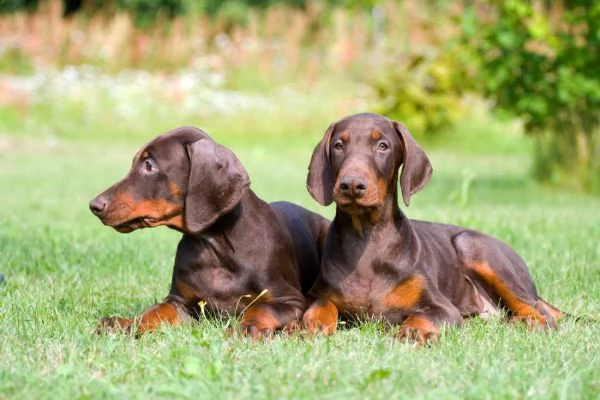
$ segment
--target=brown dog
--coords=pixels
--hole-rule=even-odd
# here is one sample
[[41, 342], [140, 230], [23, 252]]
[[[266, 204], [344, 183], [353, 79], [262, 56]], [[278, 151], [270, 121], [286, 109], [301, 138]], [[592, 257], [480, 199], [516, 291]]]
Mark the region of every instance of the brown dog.
[[233, 152], [217, 144], [203, 131], [190, 127], [182, 127], [155, 138], [135, 155], [131, 169], [127, 176], [91, 201], [90, 209], [105, 224], [124, 234], [140, 228], [164, 225], [183, 233], [176, 254], [170, 292], [164, 301], [151, 307], [138, 318], [103, 318], [98, 330], [112, 329], [118, 327], [142, 332], [154, 328], [162, 322], [174, 324], [206, 312], [213, 314], [238, 314], [243, 311], [241, 329], [254, 337], [269, 336], [276, 330], [295, 325], [307, 307], [305, 295], [318, 275], [321, 253], [329, 222], [320, 216], [294, 204], [283, 202], [267, 204], [250, 191], [247, 173]]
[[315, 299], [303, 317], [304, 325], [311, 331], [335, 332], [338, 314], [347, 317], [365, 316], [381, 318], [392, 324], [401, 324], [400, 337], [421, 343], [439, 336], [441, 327], [459, 324], [464, 317], [497, 313], [501, 307], [515, 318], [536, 326], [553, 327], [562, 313], [540, 298], [525, 263], [510, 247], [493, 237], [462, 227], [410, 220], [404, 216], [398, 205], [397, 178], [401, 164], [400, 187], [404, 202], [408, 207], [411, 195], [423, 188], [431, 177], [432, 169], [428, 158], [403, 125], [376, 114], [365, 113], [347, 117], [331, 125], [314, 151], [310, 164], [307, 184], [309, 192], [323, 206], [336, 202], [336, 215], [330, 226], [323, 254], [321, 273], [309, 296]]

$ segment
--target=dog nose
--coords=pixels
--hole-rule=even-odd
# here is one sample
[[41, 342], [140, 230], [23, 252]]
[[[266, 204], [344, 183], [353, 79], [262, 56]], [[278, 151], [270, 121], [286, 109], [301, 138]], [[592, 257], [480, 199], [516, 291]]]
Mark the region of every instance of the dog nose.
[[350, 175], [342, 177], [339, 187], [340, 190], [343, 195], [354, 198], [358, 198], [362, 196], [365, 192], [367, 188], [367, 183], [365, 179], [361, 177], [353, 176]]
[[101, 215], [105, 208], [106, 208], [107, 202], [103, 199], [99, 197], [96, 197], [90, 202], [89, 207], [91, 211], [91, 212], [97, 216]]

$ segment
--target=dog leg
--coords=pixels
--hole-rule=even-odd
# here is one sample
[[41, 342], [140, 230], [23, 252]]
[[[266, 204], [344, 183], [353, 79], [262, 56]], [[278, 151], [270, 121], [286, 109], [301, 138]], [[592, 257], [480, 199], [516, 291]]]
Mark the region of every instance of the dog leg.
[[314, 333], [321, 332], [327, 335], [331, 335], [336, 331], [339, 312], [337, 307], [329, 300], [325, 298], [320, 298], [312, 304], [303, 316], [303, 324], [309, 333]]
[[494, 298], [499, 299], [504, 306], [509, 310], [513, 321], [523, 321], [531, 328], [557, 328], [556, 320], [561, 317], [562, 313], [539, 298], [534, 283], [524, 262], [512, 249], [505, 244], [488, 236], [473, 232], [463, 232], [454, 239], [454, 244], [460, 259], [466, 269], [490, 294]]
[[250, 306], [244, 313], [240, 325], [240, 329], [241, 333], [249, 336], [256, 340], [262, 338], [269, 339], [273, 337], [275, 332], [279, 330], [284, 330], [289, 333], [296, 326], [302, 315], [302, 310], [294, 306], [285, 304], [271, 303], [260, 303]]
[[127, 332], [135, 331], [136, 336], [145, 332], [156, 328], [163, 323], [173, 325], [179, 324], [185, 319], [183, 310], [174, 303], [160, 303], [152, 306], [140, 316], [135, 318], [105, 317], [101, 319], [96, 329], [96, 333], [112, 332], [116, 330]]

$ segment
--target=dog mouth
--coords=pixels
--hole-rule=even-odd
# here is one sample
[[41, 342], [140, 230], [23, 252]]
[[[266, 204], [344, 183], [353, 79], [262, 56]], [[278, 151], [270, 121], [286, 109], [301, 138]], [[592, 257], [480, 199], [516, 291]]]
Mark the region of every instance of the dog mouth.
[[104, 222], [106, 225], [111, 227], [121, 233], [128, 233], [134, 231], [138, 229], [159, 227], [157, 226], [166, 225], [171, 226], [170, 224], [175, 222], [174, 218], [181, 214], [176, 213], [174, 214], [165, 215], [157, 216], [142, 216], [129, 219], [124, 222], [120, 222], [114, 223]]
[[374, 201], [368, 201], [367, 199], [355, 198], [355, 199], [344, 197], [337, 197], [334, 199], [338, 208], [345, 212], [349, 214], [361, 214], [368, 213], [380, 207], [381, 203]]
[[156, 224], [156, 220], [154, 218], [146, 217], [137, 217], [135, 218], [129, 219], [124, 222], [120, 222], [102, 221], [105, 225], [109, 226], [114, 229], [118, 232], [123, 233], [127, 233], [132, 232], [138, 229], [148, 228], [152, 228]]
[[334, 192], [334, 201], [338, 207], [345, 211], [358, 211], [363, 212], [366, 210], [371, 210], [378, 207], [382, 204], [376, 196], [361, 196], [359, 197], [347, 196], [343, 194]]
[[128, 233], [133, 231], [139, 229], [150, 227], [152, 227], [153, 220], [147, 217], [138, 217], [133, 219], [132, 219], [122, 223], [114, 224], [106, 224], [112, 227], [116, 230], [121, 233]]
[[181, 216], [181, 212], [176, 209], [171, 210], [166, 210], [166, 212], [157, 212], [152, 214], [135, 212], [121, 213], [110, 213], [109, 215], [99, 216], [101, 222], [105, 225], [113, 228], [120, 233], [128, 233], [140, 229], [157, 227], [163, 225], [167, 225], [171, 226], [172, 224], [181, 225], [177, 221], [177, 217]]

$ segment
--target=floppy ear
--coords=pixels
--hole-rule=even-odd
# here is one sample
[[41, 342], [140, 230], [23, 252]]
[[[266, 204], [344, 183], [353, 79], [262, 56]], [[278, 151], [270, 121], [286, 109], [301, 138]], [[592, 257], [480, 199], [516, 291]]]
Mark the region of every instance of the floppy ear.
[[400, 179], [400, 185], [404, 203], [409, 206], [411, 195], [419, 191], [428, 183], [431, 178], [432, 172], [432, 166], [427, 156], [420, 146], [416, 142], [408, 130], [403, 124], [393, 121], [394, 127], [402, 143], [402, 155], [403, 163]]
[[319, 203], [324, 206], [331, 204], [333, 200], [333, 195], [334, 177], [329, 156], [330, 148], [329, 150], [331, 136], [335, 128], [335, 123], [329, 126], [323, 138], [315, 148], [309, 166], [309, 172], [307, 178], [307, 188], [312, 197]]
[[212, 139], [205, 137], [186, 145], [190, 166], [187, 193], [185, 201], [184, 217], [186, 228], [193, 233], [201, 232], [211, 225], [221, 216], [232, 210], [240, 201], [243, 193], [250, 183], [249, 177], [245, 169], [232, 151], [216, 143]]

